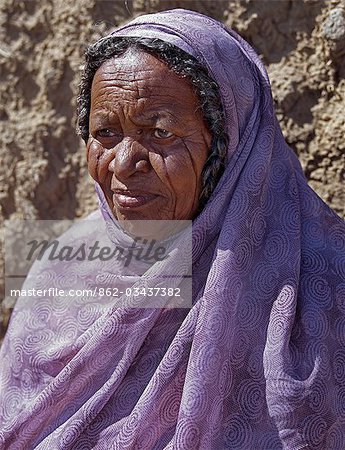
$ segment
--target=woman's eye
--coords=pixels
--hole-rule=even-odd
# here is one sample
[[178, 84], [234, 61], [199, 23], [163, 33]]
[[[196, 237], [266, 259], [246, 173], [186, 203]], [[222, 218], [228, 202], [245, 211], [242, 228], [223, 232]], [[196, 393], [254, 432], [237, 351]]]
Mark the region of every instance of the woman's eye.
[[102, 129], [97, 131], [97, 136], [99, 137], [103, 137], [107, 138], [108, 137], [112, 137], [117, 136], [117, 133], [114, 131], [110, 129], [106, 128], [107, 129]]
[[173, 136], [173, 133], [170, 132], [164, 129], [156, 128], [153, 133], [156, 138], [164, 139], [169, 138]]

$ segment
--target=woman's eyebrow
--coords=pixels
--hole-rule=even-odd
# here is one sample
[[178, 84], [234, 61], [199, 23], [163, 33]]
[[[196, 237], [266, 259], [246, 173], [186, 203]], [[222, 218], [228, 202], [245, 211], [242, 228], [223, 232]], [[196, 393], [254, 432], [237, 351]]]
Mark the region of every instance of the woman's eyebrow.
[[90, 115], [90, 121], [94, 126], [98, 126], [106, 124], [114, 123], [118, 123], [119, 121], [118, 117], [113, 114], [109, 114], [109, 112], [102, 111], [98, 111], [91, 114]]
[[182, 121], [178, 116], [167, 109], [162, 109], [162, 110], [151, 112], [152, 111], [145, 112], [139, 113], [141, 114], [136, 114], [134, 120], [140, 120], [150, 123], [154, 124], [160, 120], [164, 120], [172, 124], [173, 125], [179, 125], [183, 122]]
[[[162, 110], [136, 112], [130, 119], [134, 123], [138, 125], [145, 125], [149, 126], [154, 124], [161, 120], [170, 124], [174, 126], [179, 126], [185, 124], [185, 120], [167, 109], [160, 109]], [[91, 114], [90, 117], [92, 120], [93, 125], [100, 125], [106, 123], [119, 123], [120, 120], [117, 114], [113, 112], [110, 113], [106, 111], [99, 110]]]

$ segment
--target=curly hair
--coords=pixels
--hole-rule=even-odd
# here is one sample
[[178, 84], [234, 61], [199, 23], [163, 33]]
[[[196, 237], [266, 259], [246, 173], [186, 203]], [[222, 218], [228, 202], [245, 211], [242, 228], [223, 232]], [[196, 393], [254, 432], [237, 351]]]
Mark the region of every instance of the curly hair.
[[91, 100], [91, 88], [93, 79], [97, 70], [104, 62], [113, 57], [120, 56], [130, 48], [143, 51], [152, 55], [163, 62], [173, 71], [190, 82], [198, 98], [205, 122], [212, 136], [210, 152], [202, 171], [202, 187], [199, 199], [199, 212], [203, 208], [210, 197], [224, 171], [228, 141], [228, 137], [225, 131], [225, 119], [218, 85], [209, 75], [206, 69], [192, 56], [172, 44], [163, 41], [159, 39], [127, 37], [119, 37], [111, 35], [100, 40], [88, 47], [85, 53], [86, 62], [81, 80], [77, 104], [79, 134], [86, 143], [89, 136], [89, 119]]

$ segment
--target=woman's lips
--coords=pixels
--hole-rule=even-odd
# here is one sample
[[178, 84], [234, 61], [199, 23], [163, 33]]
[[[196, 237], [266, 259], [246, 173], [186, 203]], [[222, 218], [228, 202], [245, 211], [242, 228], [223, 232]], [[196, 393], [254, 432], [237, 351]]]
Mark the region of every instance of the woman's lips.
[[119, 206], [125, 208], [133, 208], [142, 206], [152, 201], [158, 197], [159, 195], [146, 193], [129, 191], [114, 191], [113, 196], [113, 201]]

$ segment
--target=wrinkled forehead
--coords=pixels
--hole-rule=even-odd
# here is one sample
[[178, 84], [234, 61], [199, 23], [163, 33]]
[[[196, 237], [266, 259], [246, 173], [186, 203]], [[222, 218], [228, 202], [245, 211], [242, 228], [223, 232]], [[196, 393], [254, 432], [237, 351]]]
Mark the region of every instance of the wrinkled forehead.
[[225, 115], [227, 132], [230, 139], [230, 151], [234, 151], [242, 135], [251, 115], [255, 100], [260, 95], [258, 76], [267, 77], [266, 72], [257, 56], [250, 46], [234, 32], [228, 30], [220, 23], [209, 17], [190, 11], [176, 9], [155, 14], [140, 16], [129, 23], [115, 30], [111, 34], [119, 36], [143, 37], [148, 38], [157, 38], [176, 46], [193, 56], [207, 69], [210, 75], [219, 86]]
[[94, 121], [98, 116], [102, 117], [110, 111], [114, 112], [122, 110], [130, 111], [138, 118], [154, 122], [160, 119], [165, 119], [166, 123], [170, 123], [174, 125], [183, 124], [189, 114], [193, 118], [202, 116], [199, 106], [199, 101], [189, 81], [182, 78], [172, 70], [163, 62], [154, 56], [140, 49], [128, 48], [123, 54], [106, 60], [98, 69], [93, 78], [91, 92], [91, 106], [90, 115]]

